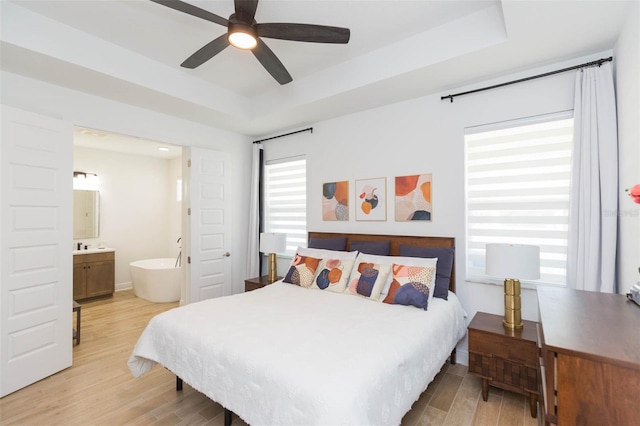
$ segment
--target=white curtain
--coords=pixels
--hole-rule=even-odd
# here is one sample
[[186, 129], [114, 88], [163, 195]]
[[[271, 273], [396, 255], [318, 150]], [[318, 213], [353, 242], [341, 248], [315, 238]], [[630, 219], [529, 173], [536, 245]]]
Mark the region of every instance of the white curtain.
[[260, 173], [260, 161], [261, 157], [260, 153], [263, 147], [262, 144], [253, 144], [252, 163], [252, 170], [250, 194], [249, 220], [248, 241], [246, 272], [246, 278], [259, 277], [259, 242], [260, 222], [259, 199]]
[[618, 184], [618, 152], [615, 93], [610, 62], [598, 67], [586, 68], [577, 72], [575, 83], [574, 124], [575, 125], [570, 216], [567, 280], [568, 286], [576, 289], [611, 293], [616, 291], [615, 278], [617, 236]]

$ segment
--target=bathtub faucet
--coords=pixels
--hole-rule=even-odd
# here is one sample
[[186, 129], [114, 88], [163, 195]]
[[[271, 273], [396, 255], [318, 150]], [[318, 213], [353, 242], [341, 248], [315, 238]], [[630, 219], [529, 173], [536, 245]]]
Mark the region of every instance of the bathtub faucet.
[[[180, 250], [179, 254], [176, 260], [175, 266], [176, 268], [181, 266], [181, 250]], [[181, 237], [180, 237], [177, 239], [177, 243], [179, 243], [181, 241]], [[181, 246], [180, 247], [181, 249]]]

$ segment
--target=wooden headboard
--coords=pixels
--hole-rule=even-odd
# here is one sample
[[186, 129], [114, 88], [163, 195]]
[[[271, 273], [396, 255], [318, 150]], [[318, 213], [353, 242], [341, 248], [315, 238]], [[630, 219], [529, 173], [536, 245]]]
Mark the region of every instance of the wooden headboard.
[[[339, 238], [346, 237], [346, 250], [350, 251], [351, 241], [380, 242], [390, 241], [390, 256], [398, 256], [400, 252], [400, 245], [405, 245], [423, 247], [450, 247], [455, 249], [455, 239], [452, 237], [437, 237], [415, 236], [387, 235], [364, 234], [346, 233], [331, 233], [310, 231], [307, 238]], [[455, 255], [449, 283], [449, 290], [455, 293]]]

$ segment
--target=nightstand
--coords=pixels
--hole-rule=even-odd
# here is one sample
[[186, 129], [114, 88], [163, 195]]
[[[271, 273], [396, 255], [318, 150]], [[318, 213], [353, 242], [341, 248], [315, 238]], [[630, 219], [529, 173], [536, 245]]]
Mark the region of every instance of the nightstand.
[[503, 317], [496, 315], [478, 312], [468, 326], [469, 372], [482, 377], [482, 392], [483, 400], [487, 402], [489, 385], [529, 396], [531, 416], [537, 417], [538, 384], [537, 375], [537, 339], [536, 322], [523, 320], [524, 328], [517, 330], [506, 329], [503, 325]]
[[[246, 292], [258, 289], [270, 284], [272, 283], [269, 280], [267, 275], [264, 276], [256, 277], [255, 278], [245, 279], [245, 292]], [[283, 277], [277, 277], [277, 280], [279, 280]]]

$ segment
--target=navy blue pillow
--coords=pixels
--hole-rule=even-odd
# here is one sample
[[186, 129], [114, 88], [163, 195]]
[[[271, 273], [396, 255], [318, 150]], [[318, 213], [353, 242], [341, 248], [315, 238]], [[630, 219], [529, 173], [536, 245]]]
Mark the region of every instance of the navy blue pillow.
[[447, 300], [448, 296], [449, 283], [454, 259], [454, 249], [450, 247], [420, 247], [404, 245], [400, 245], [400, 256], [404, 256], [426, 258], [438, 258], [436, 269], [436, 276], [434, 292], [433, 296]]
[[358, 251], [364, 253], [373, 255], [377, 255], [388, 256], [390, 251], [390, 242], [388, 241], [379, 242], [361, 241], [353, 241], [350, 245], [350, 251]]
[[338, 251], [345, 251], [346, 247], [346, 237], [328, 238], [317, 238], [313, 237], [309, 239], [308, 248], [324, 249]]

